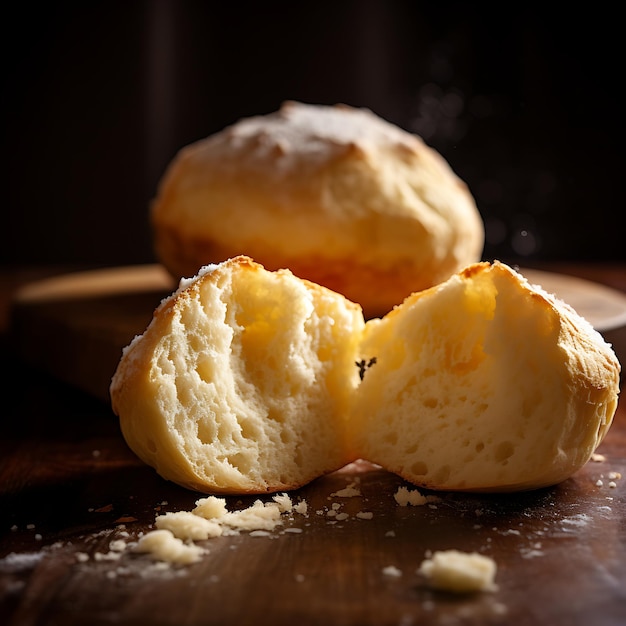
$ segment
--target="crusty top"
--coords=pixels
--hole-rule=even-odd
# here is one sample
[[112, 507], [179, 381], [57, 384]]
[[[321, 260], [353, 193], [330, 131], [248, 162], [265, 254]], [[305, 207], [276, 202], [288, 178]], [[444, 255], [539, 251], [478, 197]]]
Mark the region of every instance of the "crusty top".
[[[239, 169], [243, 158], [249, 167], [267, 169], [268, 176], [285, 177], [305, 165], [310, 168], [318, 168], [347, 152], [353, 151], [371, 153], [382, 148], [409, 154], [417, 154], [424, 146], [421, 139], [387, 122], [366, 109], [359, 109], [343, 105], [323, 107], [288, 101], [277, 111], [271, 114], [246, 118], [209, 138], [204, 147], [204, 156], [209, 159], [215, 157], [223, 163], [234, 162]], [[267, 163], [272, 163], [273, 168], [267, 168]]]
[[[161, 181], [151, 212], [156, 233], [167, 228], [176, 233], [186, 256], [202, 244], [217, 245], [230, 256], [247, 253], [268, 267], [293, 266], [295, 259], [357, 259], [364, 267], [412, 267], [411, 275], [428, 277], [403, 291], [403, 297], [412, 291], [437, 283], [470, 262], [478, 261], [483, 243], [483, 225], [470, 191], [442, 157], [419, 138], [363, 109], [343, 105], [319, 106], [288, 102], [273, 114], [242, 119], [220, 132], [184, 147], [171, 163]], [[192, 265], [192, 270], [224, 258], [202, 258]], [[171, 259], [160, 258], [167, 267]]]

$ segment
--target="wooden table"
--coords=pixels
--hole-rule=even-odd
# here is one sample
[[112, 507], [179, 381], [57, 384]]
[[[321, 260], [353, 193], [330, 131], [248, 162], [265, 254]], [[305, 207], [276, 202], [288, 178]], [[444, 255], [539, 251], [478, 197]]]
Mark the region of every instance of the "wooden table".
[[[102, 625], [289, 624], [342, 625], [483, 624], [613, 626], [626, 624], [626, 410], [622, 402], [610, 432], [600, 449], [606, 460], [587, 464], [576, 476], [555, 487], [534, 492], [506, 495], [441, 494], [442, 502], [400, 508], [392, 497], [402, 480], [368, 465], [350, 467], [321, 479], [291, 495], [308, 502], [308, 516], [294, 515], [267, 538], [242, 534], [209, 540], [209, 552], [198, 564], [182, 568], [159, 569], [148, 558], [126, 552], [112, 561], [111, 541], [131, 541], [140, 532], [150, 529], [158, 512], [191, 509], [199, 496], [162, 480], [128, 451], [106, 399], [60, 379], [45, 363], [15, 358], [8, 312], [12, 294], [21, 283], [53, 270], [0, 271], [1, 350], [4, 366], [0, 442], [0, 625]], [[483, 553], [497, 560], [497, 591], [467, 596], [432, 591], [416, 570], [429, 551], [452, 548]], [[626, 265], [560, 265], [551, 268], [626, 290]], [[344, 500], [330, 495], [355, 480], [360, 480], [361, 496]], [[349, 517], [336, 523], [325, 512], [336, 501]], [[252, 498], [229, 498], [228, 507], [234, 509], [251, 504]], [[373, 513], [370, 520], [355, 516], [361, 510]], [[390, 565], [398, 576], [383, 572]], [[611, 481], [612, 471], [624, 476]]]

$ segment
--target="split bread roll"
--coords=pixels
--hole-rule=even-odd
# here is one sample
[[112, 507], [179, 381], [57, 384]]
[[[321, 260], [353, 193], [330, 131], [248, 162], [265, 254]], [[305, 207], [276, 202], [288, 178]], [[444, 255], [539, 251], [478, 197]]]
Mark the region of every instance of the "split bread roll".
[[413, 295], [382, 319], [365, 322], [360, 307], [335, 292], [300, 279], [287, 270], [271, 272], [246, 257], [238, 257], [204, 269], [159, 306], [149, 327], [126, 348], [111, 384], [112, 405], [129, 446], [164, 477], [192, 489], [212, 493], [259, 493], [296, 488], [359, 457], [376, 463], [419, 486], [437, 490], [511, 491], [532, 489], [562, 482], [585, 464], [608, 431], [618, 403], [620, 364], [611, 348], [594, 329], [571, 309], [500, 262], [473, 264], [440, 285]]
[[426, 145], [419, 137], [389, 123], [369, 111], [342, 105], [324, 106], [287, 102], [276, 113], [246, 118], [217, 133], [183, 148], [173, 159], [163, 177], [150, 211], [155, 251], [160, 262], [177, 278], [195, 275], [201, 266], [245, 254], [271, 270], [288, 267], [294, 274], [337, 291], [363, 307], [366, 317], [382, 316], [412, 293], [438, 284], [463, 267], [480, 259], [484, 241], [484, 226], [471, 193], [438, 152]]
[[294, 489], [353, 460], [347, 437], [347, 414], [358, 380], [354, 360], [364, 321], [360, 308], [332, 291], [296, 278], [288, 271], [269, 272], [247, 258], [242, 257], [204, 268], [194, 280], [182, 281], [180, 289], [159, 305], [147, 330], [126, 348], [111, 384], [112, 409], [119, 415], [122, 432], [132, 450], [163, 477], [197, 491], [221, 493], [255, 493]]
[[441, 286], [413, 295], [383, 319], [370, 321], [360, 348], [364, 354], [376, 354], [378, 364], [368, 372], [353, 401], [354, 443], [362, 456], [420, 486], [440, 490], [506, 491], [534, 489], [559, 483], [583, 467], [607, 433], [618, 404], [620, 365], [610, 345], [569, 306], [541, 289], [501, 262], [470, 265]]

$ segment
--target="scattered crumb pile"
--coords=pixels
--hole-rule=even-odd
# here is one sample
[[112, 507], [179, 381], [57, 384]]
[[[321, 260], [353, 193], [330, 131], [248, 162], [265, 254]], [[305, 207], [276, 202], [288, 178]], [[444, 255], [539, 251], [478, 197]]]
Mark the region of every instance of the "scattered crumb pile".
[[[198, 562], [209, 550], [198, 543], [221, 536], [238, 534], [242, 531], [260, 537], [268, 536], [294, 514], [308, 516], [308, 503], [304, 500], [294, 504], [288, 494], [274, 495], [271, 502], [255, 501], [250, 507], [228, 512], [225, 498], [210, 496], [197, 500], [195, 508], [190, 511], [169, 512], [156, 516], [155, 529], [144, 534], [135, 542], [127, 542], [124, 538], [111, 542], [109, 553], [95, 553], [94, 560], [115, 560], [120, 558], [125, 551], [144, 554], [165, 566], [175, 565], [184, 566]], [[454, 550], [435, 553], [423, 562], [417, 572], [425, 576], [433, 588], [460, 593], [495, 590], [494, 580], [496, 571], [496, 564], [491, 558], [475, 553], [469, 554]], [[439, 496], [421, 494], [419, 490], [400, 486], [394, 494], [394, 499], [398, 506], [427, 506], [436, 508], [436, 503], [443, 501]], [[330, 524], [346, 520], [351, 516], [341, 510], [342, 503], [335, 501], [328, 508], [317, 510], [315, 514], [327, 516]], [[330, 494], [330, 498], [352, 498], [362, 496], [358, 478], [345, 487]], [[383, 569], [383, 576], [399, 578], [403, 572], [391, 564]], [[361, 520], [368, 520], [374, 517], [373, 512], [361, 510], [351, 517]], [[89, 555], [78, 552], [77, 559], [81, 562], [88, 561]], [[293, 527], [285, 531], [302, 532], [301, 528]], [[392, 530], [386, 536], [394, 536]]]
[[[265, 502], [259, 499], [246, 508], [228, 511], [225, 498], [210, 496], [196, 500], [193, 510], [161, 513], [156, 516], [153, 530], [132, 536], [122, 523], [117, 529], [117, 538], [108, 543], [108, 551], [98, 551], [92, 554], [76, 551], [75, 556], [77, 563], [117, 561], [119, 566], [106, 572], [108, 579], [136, 572], [143, 576], [162, 571], [185, 573], [186, 566], [199, 562], [209, 551], [209, 547], [200, 543], [219, 537], [237, 535], [244, 531], [255, 537], [269, 537], [276, 533], [301, 533], [305, 530], [299, 525], [290, 524], [297, 515], [309, 518], [309, 505], [305, 499], [294, 503], [288, 494], [275, 494], [270, 502]], [[427, 552], [423, 561], [415, 573], [423, 577], [431, 588], [456, 593], [489, 592], [497, 590], [494, 580], [497, 568], [494, 560], [476, 552], [468, 553], [455, 550]], [[314, 512], [327, 518], [327, 523], [332, 525], [345, 520], [371, 520], [375, 514], [371, 511], [359, 510], [350, 514], [343, 512], [344, 503], [337, 500], [362, 497], [360, 481], [358, 477], [329, 495], [330, 505]], [[400, 486], [392, 496], [399, 507], [427, 505], [431, 509], [444, 500], [439, 496], [423, 494], [417, 489]], [[146, 555], [153, 563], [139, 570], [131, 569], [130, 563], [121, 564], [124, 554]], [[14, 568], [23, 562], [30, 564], [34, 558], [40, 559], [43, 552], [35, 555], [27, 555], [18, 563], [18, 555], [11, 554], [0, 562], [0, 572], [3, 567]], [[403, 577], [403, 571], [391, 563], [382, 569], [382, 575], [389, 579]], [[395, 537], [395, 531], [389, 530], [384, 537]], [[295, 580], [303, 580], [302, 575], [297, 575]], [[311, 526], [309, 520], [302, 525]]]
[[241, 531], [248, 531], [251, 535], [265, 536], [282, 524], [284, 515], [292, 512], [307, 515], [307, 503], [302, 501], [295, 505], [287, 494], [280, 494], [273, 497], [272, 501], [267, 503], [257, 500], [249, 507], [241, 510], [227, 511], [225, 499], [212, 496], [196, 500], [196, 507], [191, 511], [170, 512], [157, 516], [155, 523], [156, 529], [143, 535], [132, 549], [136, 552], [148, 553], [152, 558], [170, 563], [184, 565], [199, 561], [207, 550], [193, 542], [202, 541], [221, 536], [237, 534]]
[[[157, 561], [179, 565], [187, 565], [197, 562], [207, 553], [207, 549], [195, 543], [216, 537], [247, 532], [254, 536], [268, 536], [283, 524], [285, 515], [296, 513], [306, 516], [308, 512], [308, 503], [303, 500], [295, 505], [287, 494], [275, 495], [270, 503], [256, 500], [252, 506], [238, 511], [227, 511], [225, 498], [211, 496], [198, 500], [192, 511], [169, 512], [156, 517], [155, 524], [156, 529], [143, 535], [132, 548], [134, 552], [145, 553]], [[465, 553], [455, 550], [434, 553], [421, 564], [418, 573], [426, 577], [433, 588], [460, 593], [495, 590], [496, 563], [491, 558], [475, 553]], [[419, 490], [400, 486], [394, 494], [394, 500], [400, 506], [433, 506], [442, 500], [438, 496], [422, 494]], [[341, 510], [341, 503], [334, 501], [329, 508], [316, 511], [317, 515], [324, 515], [334, 522], [347, 520], [350, 516]], [[335, 498], [350, 498], [362, 496], [358, 479], [330, 495]], [[403, 572], [393, 565], [383, 568], [383, 575], [390, 577], [400, 577]], [[372, 511], [360, 511], [353, 516], [362, 520], [373, 519]]]
[[[341, 509], [344, 503], [335, 501], [330, 506], [319, 509], [314, 512], [319, 516], [326, 516], [329, 524], [346, 521], [352, 516]], [[338, 490], [330, 494], [330, 498], [346, 499], [359, 497], [362, 495], [359, 484], [361, 480], [357, 477], [354, 481], [349, 483], [346, 487]], [[360, 510], [353, 515], [353, 518], [367, 520], [373, 518], [373, 512]]]
[[467, 593], [483, 591], [496, 591], [497, 587], [494, 582], [497, 569], [495, 561], [488, 557], [475, 552], [467, 553], [456, 550], [437, 551], [423, 561], [418, 571], [426, 577], [433, 588], [459, 593]]

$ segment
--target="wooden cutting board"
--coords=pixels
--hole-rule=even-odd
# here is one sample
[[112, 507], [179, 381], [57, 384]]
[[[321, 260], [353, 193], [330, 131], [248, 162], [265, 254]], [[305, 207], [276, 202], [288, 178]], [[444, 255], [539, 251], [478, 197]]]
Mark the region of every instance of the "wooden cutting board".
[[[175, 289], [175, 282], [160, 265], [150, 264], [71, 273], [28, 284], [17, 293], [12, 311], [11, 334], [16, 352], [24, 361], [108, 402], [108, 386], [123, 349], [137, 334], [143, 333], [158, 303]], [[542, 271], [521, 269], [532, 283], [543, 285], [546, 290], [557, 295], [590, 321], [614, 346], [622, 361], [626, 361], [626, 295], [603, 285], [569, 276]]]
[[11, 338], [16, 354], [27, 363], [108, 402], [109, 398], [108, 387], [124, 346], [144, 330], [161, 300], [173, 291], [176, 283], [161, 266], [156, 264], [113, 268], [66, 274], [31, 283], [19, 290], [15, 297], [11, 313]]

